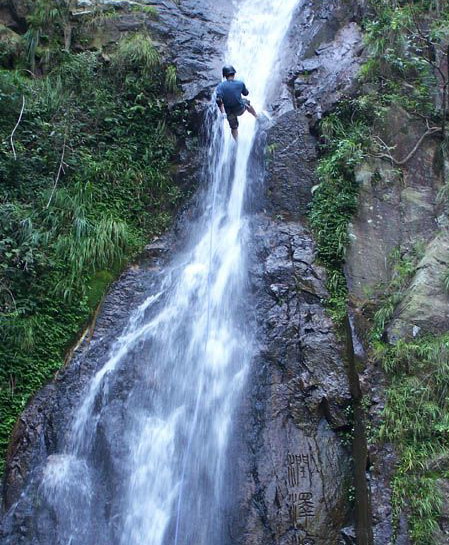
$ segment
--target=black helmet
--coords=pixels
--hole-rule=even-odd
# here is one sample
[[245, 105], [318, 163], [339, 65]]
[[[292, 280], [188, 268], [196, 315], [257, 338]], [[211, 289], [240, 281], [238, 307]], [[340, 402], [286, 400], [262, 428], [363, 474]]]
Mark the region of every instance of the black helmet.
[[235, 68], [231, 65], [224, 65], [222, 71], [223, 77], [227, 77], [235, 74], [236, 72]]

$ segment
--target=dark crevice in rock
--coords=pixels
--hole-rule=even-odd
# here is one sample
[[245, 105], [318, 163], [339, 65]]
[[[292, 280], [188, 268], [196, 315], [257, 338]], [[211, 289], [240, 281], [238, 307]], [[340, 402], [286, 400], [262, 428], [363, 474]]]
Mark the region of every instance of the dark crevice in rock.
[[349, 317], [348, 316], [345, 323], [346, 343], [346, 356], [350, 389], [352, 398], [353, 416], [353, 422], [354, 426], [353, 433], [352, 451], [354, 468], [355, 512], [356, 545], [373, 545], [374, 541], [373, 532], [370, 492], [367, 479], [368, 456], [368, 452], [365, 423], [365, 412], [362, 405], [363, 397], [356, 365], [352, 328]]

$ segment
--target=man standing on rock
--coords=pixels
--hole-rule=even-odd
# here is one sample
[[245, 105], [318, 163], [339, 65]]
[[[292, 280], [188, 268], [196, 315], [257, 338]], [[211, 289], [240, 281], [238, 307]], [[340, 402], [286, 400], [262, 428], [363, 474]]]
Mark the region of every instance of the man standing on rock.
[[227, 79], [218, 85], [216, 93], [216, 102], [223, 116], [228, 120], [233, 138], [237, 141], [238, 135], [238, 125], [239, 127], [238, 116], [243, 115], [247, 110], [257, 119], [257, 114], [249, 100], [241, 97], [250, 94], [243, 82], [235, 79], [236, 69], [231, 65], [227, 65], [222, 68], [223, 77]]

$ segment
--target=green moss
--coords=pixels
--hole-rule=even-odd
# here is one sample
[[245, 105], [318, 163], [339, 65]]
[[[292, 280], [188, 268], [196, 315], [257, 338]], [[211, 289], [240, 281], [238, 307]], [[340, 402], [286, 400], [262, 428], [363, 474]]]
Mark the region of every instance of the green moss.
[[106, 270], [102, 270], [95, 273], [90, 280], [89, 284], [87, 288], [87, 302], [88, 306], [92, 309], [96, 307], [100, 302], [106, 290], [114, 280], [117, 276], [110, 271]]

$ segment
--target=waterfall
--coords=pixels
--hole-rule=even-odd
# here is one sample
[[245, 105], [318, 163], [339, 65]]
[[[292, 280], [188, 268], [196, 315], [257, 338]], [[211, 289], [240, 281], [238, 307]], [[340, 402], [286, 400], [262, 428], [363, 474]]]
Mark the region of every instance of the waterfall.
[[[125, 545], [218, 545], [225, 542], [222, 512], [222, 499], [228, 440], [232, 430], [233, 412], [239, 398], [254, 350], [254, 333], [248, 311], [246, 247], [250, 235], [244, 203], [251, 174], [248, 167], [258, 123], [249, 113], [241, 117], [238, 143], [233, 142], [227, 123], [219, 119], [213, 103], [206, 119], [211, 132], [206, 174], [208, 185], [199, 219], [189, 233], [190, 244], [162, 273], [159, 288], [132, 314], [126, 329], [113, 346], [106, 362], [92, 378], [75, 413], [65, 448], [60, 454], [49, 457], [39, 490], [42, 500], [52, 512], [55, 544], [84, 545], [104, 543], [98, 528], [102, 518], [107, 518], [110, 535], [104, 542]], [[233, 64], [249, 89], [251, 101], [257, 111], [263, 111], [282, 43], [298, 0], [242, 0], [231, 27], [224, 61]], [[95, 507], [103, 486], [97, 467], [101, 456], [96, 447], [97, 435], [105, 429], [104, 421], [115, 408], [117, 384], [127, 392], [119, 400], [125, 407], [120, 436], [115, 439], [120, 443], [125, 463], [116, 471], [120, 474], [107, 515]]]

